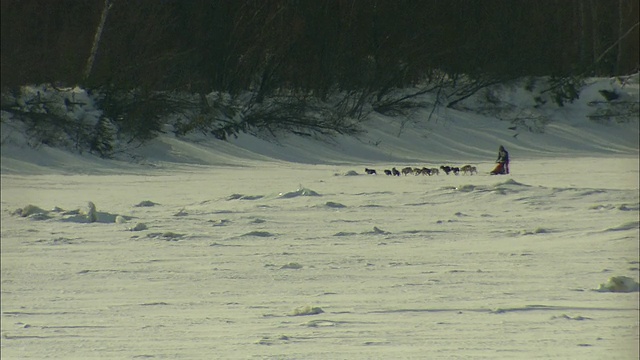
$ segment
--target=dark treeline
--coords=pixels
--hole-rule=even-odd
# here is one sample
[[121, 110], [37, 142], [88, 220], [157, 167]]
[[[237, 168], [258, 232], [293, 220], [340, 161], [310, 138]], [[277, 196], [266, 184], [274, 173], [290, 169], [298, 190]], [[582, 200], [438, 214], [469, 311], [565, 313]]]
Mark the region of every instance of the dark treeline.
[[[638, 71], [638, 0], [307, 0], [138, 0], [134, 1], [116, 0], [1, 0], [1, 76], [3, 88], [33, 83], [56, 83], [97, 87], [107, 84], [120, 88], [175, 89], [204, 93], [216, 90], [234, 93], [249, 89], [267, 94], [277, 89], [291, 89], [311, 92], [321, 98], [334, 91], [366, 87], [380, 89], [407, 86], [426, 81], [438, 73], [450, 75], [513, 77], [536, 75], [564, 76], [620, 75]], [[86, 77], [87, 64], [105, 6], [110, 8], [99, 40], [94, 64]]]

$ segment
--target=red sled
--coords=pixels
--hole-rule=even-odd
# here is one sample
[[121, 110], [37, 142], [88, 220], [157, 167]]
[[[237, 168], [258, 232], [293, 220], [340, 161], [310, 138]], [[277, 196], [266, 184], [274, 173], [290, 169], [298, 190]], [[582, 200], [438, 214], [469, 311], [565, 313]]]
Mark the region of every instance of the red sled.
[[504, 163], [498, 163], [494, 169], [490, 172], [490, 175], [505, 174], [505, 172]]

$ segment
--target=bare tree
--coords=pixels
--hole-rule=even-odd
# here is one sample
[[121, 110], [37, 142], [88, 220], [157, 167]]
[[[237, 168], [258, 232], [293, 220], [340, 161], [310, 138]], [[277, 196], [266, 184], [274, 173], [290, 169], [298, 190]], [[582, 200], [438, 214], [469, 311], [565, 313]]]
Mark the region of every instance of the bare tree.
[[107, 19], [108, 13], [110, 9], [113, 4], [110, 0], [105, 0], [103, 9], [98, 27], [97, 27], [93, 42], [89, 57], [85, 68], [84, 75], [84, 80], [88, 79], [92, 69], [98, 49], [99, 44], [105, 24]]
[[619, 19], [617, 49], [616, 71], [617, 75], [627, 74], [638, 69], [637, 57], [634, 59], [633, 53], [638, 54], [639, 31], [638, 14], [638, 0], [619, 0]]

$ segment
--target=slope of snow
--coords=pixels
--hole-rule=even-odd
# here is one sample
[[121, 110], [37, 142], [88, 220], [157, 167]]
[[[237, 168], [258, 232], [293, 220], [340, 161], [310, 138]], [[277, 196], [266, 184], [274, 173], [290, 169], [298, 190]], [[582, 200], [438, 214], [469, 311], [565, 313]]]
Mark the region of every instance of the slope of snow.
[[[404, 163], [490, 162], [495, 159], [498, 146], [502, 144], [509, 150], [514, 160], [566, 156], [571, 157], [638, 156], [638, 118], [620, 124], [614, 121], [596, 122], [587, 118], [598, 109], [592, 104], [604, 102], [598, 91], [603, 89], [620, 93], [622, 99], [638, 102], [638, 81], [636, 76], [625, 80], [623, 85], [616, 79], [594, 79], [586, 86], [578, 100], [560, 107], [551, 104], [535, 109], [532, 100], [533, 95], [523, 90], [513, 89], [499, 90], [504, 103], [517, 107], [504, 114], [489, 116], [439, 107], [433, 114], [431, 109], [418, 110], [408, 118], [391, 118], [375, 114], [366, 122], [364, 133], [356, 137], [341, 136], [315, 139], [297, 136], [282, 136], [276, 140], [264, 140], [244, 133], [227, 141], [219, 141], [195, 133], [181, 139], [169, 134], [161, 135], [141, 148], [129, 150], [128, 156], [144, 167], [157, 168], [164, 164], [223, 165], [244, 165], [266, 161], [326, 164]], [[127, 162], [104, 161], [90, 154], [79, 155], [42, 145], [36, 150], [30, 147], [15, 124], [3, 114], [2, 131], [2, 173], [39, 172], [70, 172], [108, 173], [114, 171], [136, 172], [140, 168]], [[513, 122], [525, 116], [542, 117], [550, 121], [542, 132], [525, 130], [525, 126], [514, 126]], [[92, 109], [84, 109], [77, 117], [95, 113]], [[78, 89], [73, 89], [74, 95], [81, 96]], [[479, 93], [476, 102], [484, 101]]]

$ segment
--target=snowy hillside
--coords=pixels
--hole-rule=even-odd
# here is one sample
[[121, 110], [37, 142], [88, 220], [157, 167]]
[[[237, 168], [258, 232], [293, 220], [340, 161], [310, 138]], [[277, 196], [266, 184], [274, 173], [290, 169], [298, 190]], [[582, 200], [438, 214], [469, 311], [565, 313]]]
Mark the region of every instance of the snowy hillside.
[[[638, 75], [626, 78], [598, 79], [589, 80], [578, 100], [560, 107], [549, 99], [543, 100], [544, 104], [536, 103], [534, 94], [515, 84], [511, 87], [494, 87], [480, 92], [462, 104], [465, 111], [440, 107], [418, 110], [408, 117], [388, 117], [373, 113], [363, 127], [365, 132], [358, 137], [340, 136], [333, 138], [313, 139], [291, 135], [267, 140], [244, 134], [225, 142], [216, 140], [211, 136], [192, 134], [179, 138], [171, 135], [171, 129], [141, 148], [131, 149], [115, 157], [125, 159], [125, 163], [104, 161], [88, 154], [81, 156], [42, 145], [37, 150], [31, 149], [21, 130], [21, 125], [6, 112], [2, 112], [2, 173], [14, 172], [28, 168], [37, 173], [38, 167], [51, 168], [43, 171], [108, 171], [112, 166], [124, 170], [130, 167], [126, 162], [132, 159], [142, 164], [160, 166], [164, 163], [173, 163], [207, 165], [230, 165], [258, 161], [282, 161], [314, 164], [349, 163], [357, 164], [390, 163], [493, 162], [499, 144], [509, 149], [514, 160], [546, 157], [569, 156], [573, 157], [611, 155], [616, 156], [638, 156]], [[99, 115], [81, 89], [69, 89], [74, 99], [87, 105], [74, 111], [73, 117], [97, 120]], [[600, 91], [620, 94], [616, 100], [607, 101]], [[632, 115], [615, 116], [620, 113]], [[614, 114], [608, 117], [601, 114]]]

